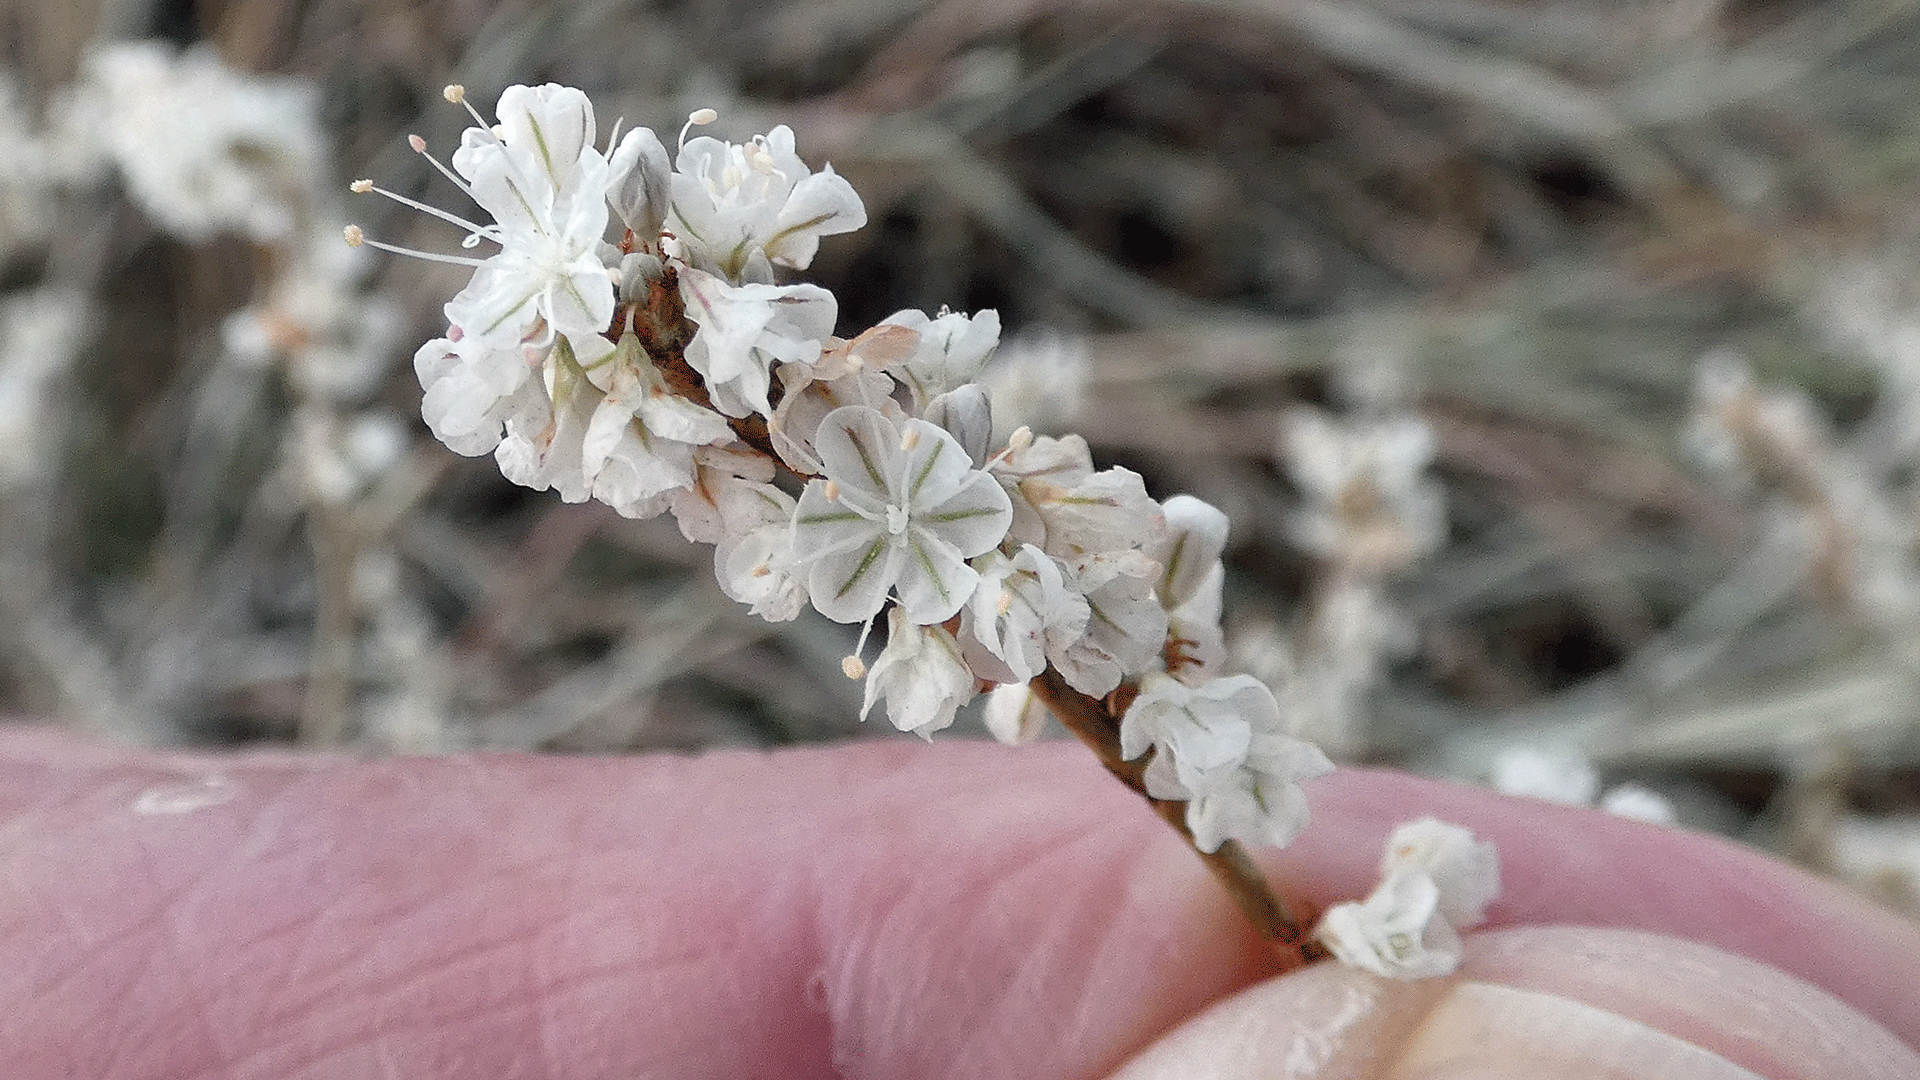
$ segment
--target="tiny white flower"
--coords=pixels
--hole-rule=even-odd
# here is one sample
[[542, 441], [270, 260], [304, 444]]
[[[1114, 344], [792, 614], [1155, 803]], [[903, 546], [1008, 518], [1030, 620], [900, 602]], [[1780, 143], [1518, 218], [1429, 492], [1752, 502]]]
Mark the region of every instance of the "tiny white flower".
[[501, 442], [503, 427], [515, 417], [523, 423], [548, 408], [544, 387], [534, 375], [539, 369], [528, 361], [520, 349], [501, 349], [476, 339], [436, 338], [422, 345], [414, 356], [414, 368], [423, 390], [422, 416], [436, 437], [456, 452], [470, 457], [492, 452]]
[[879, 700], [886, 700], [888, 717], [897, 729], [930, 738], [932, 733], [951, 725], [958, 708], [974, 696], [977, 680], [962, 659], [957, 641], [943, 627], [914, 625], [900, 606], [890, 611], [888, 643], [867, 674], [862, 720]]
[[583, 459], [584, 438], [592, 416], [603, 396], [573, 360], [564, 338], [555, 344], [555, 358], [545, 369], [548, 408], [539, 413], [507, 417], [505, 436], [495, 450], [496, 461], [507, 480], [538, 490], [553, 489], [566, 503], [583, 502], [591, 495], [591, 477], [587, 474]]
[[593, 363], [612, 348], [600, 335], [609, 328], [615, 305], [614, 284], [599, 251], [607, 219], [608, 162], [593, 147], [592, 107], [580, 90], [550, 85], [537, 88], [510, 86], [499, 98], [497, 130], [468, 129], [453, 159], [454, 168], [467, 179], [469, 195], [494, 218], [495, 225], [477, 228], [474, 235], [499, 243], [502, 250], [477, 266], [471, 283], [446, 306], [447, 319], [467, 332], [508, 346], [535, 332], [542, 345], [555, 334], [569, 336], [582, 363]]
[[1112, 691], [1124, 678], [1152, 670], [1159, 666], [1169, 627], [1168, 615], [1153, 596], [1153, 585], [1160, 565], [1136, 549], [1086, 559], [1073, 566], [1072, 588], [1086, 598], [1090, 613], [1086, 633], [1062, 649], [1049, 640], [1048, 657], [1073, 689], [1098, 698]]
[[1390, 876], [1364, 901], [1338, 904], [1326, 911], [1314, 934], [1341, 963], [1390, 978], [1410, 980], [1448, 975], [1458, 967], [1463, 949], [1458, 933], [1439, 912], [1439, 888], [1426, 873], [1413, 869]]
[[734, 435], [723, 417], [671, 392], [634, 335], [628, 332], [608, 360], [586, 374], [605, 386], [606, 395], [594, 410], [583, 438], [583, 467], [592, 480], [594, 497], [630, 517], [651, 517], [666, 505], [657, 497], [695, 483], [694, 447], [731, 441]]
[[686, 360], [702, 376], [714, 407], [729, 416], [742, 417], [755, 413], [770, 417], [774, 411], [769, 399], [773, 365], [788, 362], [811, 362], [820, 356], [822, 343], [830, 338], [838, 307], [832, 293], [813, 285], [774, 286], [762, 284], [732, 285], [717, 276], [689, 267], [680, 272], [680, 286], [686, 314], [699, 328], [683, 352]]
[[1051, 713], [1023, 682], [997, 686], [989, 692], [982, 713], [983, 722], [991, 734], [1004, 745], [1024, 745], [1038, 737]]
[[1156, 673], [1141, 680], [1140, 692], [1124, 714], [1119, 732], [1122, 755], [1130, 761], [1152, 748], [1173, 760], [1179, 780], [1191, 791], [1205, 786], [1200, 777], [1215, 770], [1237, 768], [1247, 759], [1254, 732], [1280, 730], [1279, 707], [1270, 690], [1253, 677], [1242, 675], [1216, 679], [1194, 689], [1164, 674]]
[[789, 543], [794, 500], [773, 485], [734, 478], [721, 484], [715, 498], [724, 526], [714, 554], [715, 572], [722, 591], [735, 601], [749, 605], [751, 613], [770, 622], [790, 621], [807, 605], [805, 583]]
[[890, 591], [896, 594], [910, 622], [923, 625], [942, 622], [956, 614], [973, 592], [979, 576], [965, 561], [994, 548], [1005, 536], [1012, 512], [1006, 494], [989, 474], [976, 469], [951, 434], [919, 418], [896, 421], [869, 406], [846, 406], [825, 416], [814, 441], [826, 478], [808, 482], [795, 512], [793, 547], [809, 561], [809, 592], [816, 610], [839, 622], [859, 622], [877, 613]]
[[988, 309], [969, 315], [947, 311], [931, 319], [923, 311], [908, 309], [889, 316], [882, 324], [906, 327], [919, 333], [918, 345], [914, 353], [891, 370], [910, 389], [916, 409], [924, 410], [936, 397], [975, 381], [998, 344], [1001, 324], [996, 310]]
[[1243, 764], [1202, 777], [1203, 787], [1191, 793], [1186, 810], [1186, 822], [1198, 849], [1213, 852], [1228, 839], [1279, 846], [1291, 843], [1308, 822], [1309, 809], [1302, 782], [1332, 772], [1332, 764], [1316, 746], [1293, 736], [1271, 731], [1255, 731]]
[[974, 661], [973, 643], [990, 655], [991, 663], [977, 662], [983, 676], [1002, 683], [1025, 683], [1047, 668], [1047, 649], [1063, 650], [1083, 636], [1091, 613], [1086, 600], [1068, 585], [1065, 574], [1055, 560], [1031, 545], [1025, 545], [1012, 558], [992, 550], [971, 563], [981, 577], [972, 598], [962, 610], [960, 636], [970, 661]]
[[1380, 866], [1383, 880], [1410, 868], [1422, 871], [1432, 879], [1438, 890], [1437, 904], [1441, 913], [1455, 929], [1468, 929], [1484, 921], [1486, 907], [1498, 896], [1501, 887], [1498, 853], [1492, 842], [1479, 841], [1469, 829], [1428, 817], [1398, 825], [1387, 841]]
[[751, 279], [756, 261], [803, 270], [810, 264], [822, 236], [853, 231], [866, 223], [865, 208], [851, 186], [828, 166], [813, 174], [795, 153], [793, 132], [783, 125], [742, 145], [702, 136], [688, 141], [680, 148], [670, 180], [671, 206], [665, 229], [677, 238], [687, 262], [737, 283]]

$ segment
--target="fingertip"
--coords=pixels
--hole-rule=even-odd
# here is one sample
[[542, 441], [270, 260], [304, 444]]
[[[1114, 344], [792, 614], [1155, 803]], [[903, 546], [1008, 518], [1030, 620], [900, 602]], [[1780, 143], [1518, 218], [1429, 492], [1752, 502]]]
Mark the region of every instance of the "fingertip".
[[1691, 942], [1639, 932], [1572, 927], [1536, 927], [1489, 933], [1472, 938], [1462, 970], [1449, 978], [1400, 983], [1328, 963], [1257, 985], [1218, 1004], [1149, 1047], [1115, 1074], [1116, 1080], [1221, 1080], [1263, 1076], [1421, 1078], [1596, 1078], [1629, 1075], [1646, 1080], [1806, 1080], [1834, 1076], [1878, 1080], [1920, 1077], [1920, 1056], [1883, 1028], [1830, 994], [1766, 965]]

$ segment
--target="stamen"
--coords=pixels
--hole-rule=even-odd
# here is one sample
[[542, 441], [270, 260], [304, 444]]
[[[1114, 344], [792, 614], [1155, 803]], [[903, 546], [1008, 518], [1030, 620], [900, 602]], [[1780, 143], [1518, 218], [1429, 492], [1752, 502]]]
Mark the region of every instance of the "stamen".
[[472, 246], [472, 238], [484, 238], [499, 243], [500, 238], [496, 227], [478, 225], [449, 212], [377, 186], [370, 181], [361, 181], [352, 186], [352, 190], [359, 193], [371, 192], [376, 193], [414, 209], [458, 226], [468, 233], [468, 240], [462, 246]]
[[860, 680], [866, 675], [866, 664], [856, 655], [850, 655], [843, 658], [842, 663], [842, 671], [849, 680]]
[[449, 102], [463, 106], [473, 118], [481, 130], [492, 133], [492, 125], [488, 124], [466, 98], [466, 92], [464, 86], [453, 84], [446, 87], [443, 91], [443, 95]]
[[823, 485], [823, 495], [828, 502], [837, 502], [839, 498], [840, 490], [839, 486], [836, 481], [830, 479], [826, 479]]
[[1014, 595], [1010, 589], [1003, 589], [996, 601], [995, 608], [997, 615], [1006, 616], [1010, 611], [1014, 600]]
[[717, 120], [717, 111], [711, 108], [700, 108], [691, 112], [679, 135], [677, 150], [683, 150], [688, 133], [694, 126], [704, 126]]
[[433, 262], [438, 262], [477, 268], [484, 264], [484, 260], [422, 251], [390, 244], [366, 237], [358, 225], [347, 225], [343, 231], [345, 242], [354, 247], [367, 246], [399, 255], [407, 256]]
[[417, 135], [408, 135], [408, 141], [411, 148], [427, 160], [444, 176], [472, 201], [478, 202], [466, 182], [429, 152], [425, 140]]
[[921, 439], [921, 433], [919, 429], [914, 427], [908, 427], [903, 431], [900, 441], [900, 448], [902, 452], [909, 452], [916, 448]]

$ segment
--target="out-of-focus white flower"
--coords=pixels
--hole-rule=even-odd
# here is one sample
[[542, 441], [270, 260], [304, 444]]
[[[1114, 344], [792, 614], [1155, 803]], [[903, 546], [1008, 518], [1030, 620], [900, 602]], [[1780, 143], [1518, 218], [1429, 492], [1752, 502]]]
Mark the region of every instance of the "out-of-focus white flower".
[[1578, 754], [1528, 746], [1514, 746], [1501, 749], [1492, 762], [1490, 779], [1494, 788], [1505, 794], [1536, 798], [1576, 806], [1591, 806], [1598, 792], [1598, 776], [1590, 763]]
[[729, 416], [742, 417], [755, 413], [770, 417], [774, 410], [769, 401], [773, 364], [788, 362], [811, 362], [820, 356], [822, 343], [830, 337], [838, 309], [832, 293], [812, 285], [775, 286], [762, 284], [732, 285], [717, 276], [692, 268], [681, 271], [680, 284], [687, 317], [700, 327], [685, 350], [685, 360], [702, 375], [714, 406]]
[[973, 467], [964, 450], [945, 430], [919, 419], [896, 420], [866, 406], [847, 406], [826, 416], [814, 440], [826, 477], [807, 483], [796, 508], [793, 546], [809, 562], [809, 592], [816, 610], [839, 622], [858, 622], [877, 614], [890, 591], [896, 594], [910, 622], [923, 625], [942, 622], [956, 614], [973, 593], [979, 576], [965, 561], [991, 549], [1004, 540], [1012, 512], [1006, 494], [991, 476]]
[[202, 240], [229, 230], [263, 242], [285, 239], [297, 227], [299, 207], [324, 171], [328, 143], [317, 117], [318, 90], [306, 81], [239, 74], [222, 63], [210, 47], [178, 52], [160, 41], [111, 44], [85, 61], [86, 105], [94, 132], [126, 180], [128, 190], [158, 227], [188, 240]]
[[1409, 980], [1443, 976], [1456, 970], [1463, 952], [1459, 935], [1439, 911], [1439, 889], [1431, 877], [1416, 870], [1389, 876], [1365, 901], [1337, 904], [1326, 911], [1314, 934], [1341, 963], [1391, 978]]
[[997, 311], [988, 308], [970, 315], [945, 311], [932, 319], [922, 311], [909, 309], [890, 315], [882, 324], [903, 326], [918, 332], [918, 345], [914, 353], [891, 370], [910, 391], [916, 408], [924, 410], [936, 397], [973, 382], [998, 344], [1001, 326]]
[[1606, 791], [1599, 800], [1599, 808], [1613, 815], [1660, 825], [1674, 825], [1679, 818], [1672, 801], [1665, 796], [1642, 785], [1628, 782], [1616, 786]]
[[1084, 407], [1091, 363], [1090, 351], [1084, 338], [1052, 333], [1027, 333], [1004, 340], [991, 363], [981, 374], [980, 381], [987, 387], [995, 418], [1003, 437], [1022, 426], [1044, 434], [1077, 420]]
[[882, 699], [886, 700], [888, 717], [897, 729], [930, 738], [932, 733], [951, 725], [958, 708], [974, 696], [977, 681], [961, 656], [957, 641], [943, 627], [915, 625], [898, 605], [889, 613], [889, 642], [867, 674], [862, 719]]
[[1425, 476], [1435, 448], [1426, 422], [1412, 416], [1348, 422], [1337, 421], [1316, 409], [1301, 407], [1289, 411], [1282, 432], [1280, 451], [1307, 500], [1291, 527], [1297, 543], [1320, 558], [1364, 569], [1366, 576], [1381, 577], [1438, 547], [1445, 534], [1444, 502], [1438, 488]]
[[989, 692], [982, 713], [982, 719], [989, 732], [1000, 742], [1007, 745], [1024, 745], [1038, 737], [1051, 713], [1023, 682], [997, 686]]
[[[1061, 652], [1085, 633], [1090, 613], [1087, 600], [1068, 586], [1064, 572], [1055, 560], [1031, 545], [1024, 545], [1012, 558], [992, 550], [971, 563], [981, 578], [969, 603], [962, 610], [960, 637], [971, 661], [982, 676], [1003, 683], [1025, 683], [1046, 669], [1048, 648]], [[992, 658], [977, 657], [969, 645], [976, 644]]]
[[1486, 908], [1501, 890], [1498, 852], [1491, 842], [1479, 841], [1469, 829], [1428, 817], [1398, 825], [1387, 841], [1381, 863], [1382, 880], [1407, 870], [1417, 870], [1429, 876], [1438, 888], [1438, 910], [1455, 929], [1468, 929], [1483, 922]]
[[827, 165], [817, 175], [795, 154], [793, 131], [783, 125], [740, 145], [702, 136], [685, 142], [676, 158], [666, 230], [677, 239], [678, 254], [690, 264], [734, 282], [771, 281], [769, 264], [803, 270], [811, 263], [821, 237], [856, 230], [866, 223], [865, 207], [850, 185]]

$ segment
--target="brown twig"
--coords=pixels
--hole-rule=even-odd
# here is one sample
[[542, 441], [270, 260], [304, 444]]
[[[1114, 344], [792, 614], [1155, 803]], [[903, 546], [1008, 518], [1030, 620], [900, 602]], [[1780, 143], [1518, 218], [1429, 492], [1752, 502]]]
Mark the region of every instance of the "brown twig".
[[[1030, 682], [1030, 689], [1091, 750], [1110, 773], [1147, 801], [1157, 814], [1193, 846], [1193, 836], [1185, 821], [1185, 802], [1155, 798], [1147, 793], [1144, 776], [1152, 751], [1131, 762], [1122, 756], [1119, 739], [1119, 719], [1134, 696], [1135, 688], [1126, 683], [1103, 702], [1074, 690], [1056, 670], [1049, 668]], [[1212, 854], [1193, 848], [1260, 934], [1275, 944], [1290, 969], [1329, 955], [1307, 933], [1302, 921], [1293, 915], [1238, 841], [1228, 840]]]

